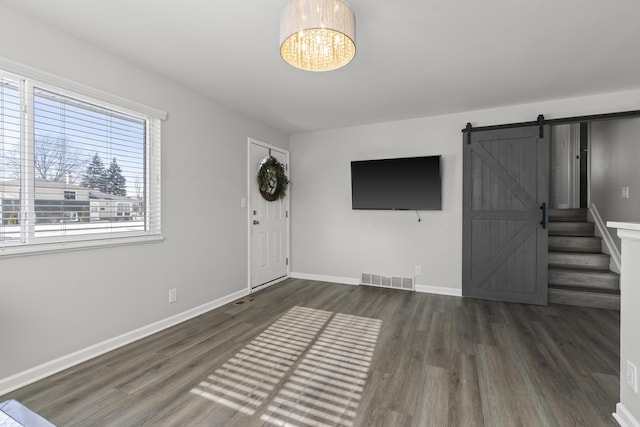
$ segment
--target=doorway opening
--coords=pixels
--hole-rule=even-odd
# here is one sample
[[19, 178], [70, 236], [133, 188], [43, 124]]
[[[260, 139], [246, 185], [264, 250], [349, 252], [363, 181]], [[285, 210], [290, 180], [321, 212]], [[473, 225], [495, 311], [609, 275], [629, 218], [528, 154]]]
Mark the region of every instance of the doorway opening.
[[620, 299], [619, 275], [620, 271], [620, 242], [615, 231], [605, 225], [610, 221], [640, 221], [640, 200], [634, 197], [634, 184], [640, 181], [640, 174], [636, 165], [640, 159], [637, 141], [640, 135], [640, 118], [628, 117], [567, 124], [552, 127], [550, 166], [550, 210], [548, 263], [549, 267], [549, 302], [605, 308], [619, 309]]
[[553, 209], [588, 208], [588, 181], [588, 122], [556, 125], [551, 127], [550, 154], [550, 170], [549, 207]]
[[[547, 120], [541, 115], [537, 121], [474, 128], [468, 123], [463, 140], [463, 295], [525, 303], [523, 295], [548, 290], [549, 302], [606, 308], [619, 308], [619, 242], [614, 232], [606, 227], [607, 221], [640, 221], [640, 198], [634, 198], [633, 184], [640, 181], [637, 141], [640, 130], [639, 111]], [[527, 249], [529, 264], [510, 259]], [[544, 146], [548, 146], [535, 153], [528, 146]], [[542, 298], [525, 302], [546, 303]], [[531, 282], [529, 288], [521, 285]]]

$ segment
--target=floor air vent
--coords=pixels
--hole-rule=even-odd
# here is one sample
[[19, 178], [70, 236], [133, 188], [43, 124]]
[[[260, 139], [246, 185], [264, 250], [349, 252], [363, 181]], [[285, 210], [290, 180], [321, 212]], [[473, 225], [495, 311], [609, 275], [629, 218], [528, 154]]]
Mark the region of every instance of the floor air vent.
[[381, 287], [388, 288], [408, 290], [414, 290], [414, 278], [410, 277], [391, 276], [387, 276], [376, 274], [366, 273], [362, 273], [361, 278], [361, 284]]

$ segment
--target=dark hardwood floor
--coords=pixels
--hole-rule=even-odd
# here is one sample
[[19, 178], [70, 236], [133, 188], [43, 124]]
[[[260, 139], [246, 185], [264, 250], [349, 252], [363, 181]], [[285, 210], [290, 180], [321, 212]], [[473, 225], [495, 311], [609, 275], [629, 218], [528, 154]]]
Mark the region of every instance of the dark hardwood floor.
[[337, 426], [617, 426], [611, 415], [619, 398], [619, 312], [606, 310], [555, 305], [544, 307], [459, 298], [360, 286], [349, 286], [291, 279], [252, 295], [255, 300], [240, 305], [230, 304], [1, 397], [16, 399], [59, 426], [269, 426], [274, 425]]

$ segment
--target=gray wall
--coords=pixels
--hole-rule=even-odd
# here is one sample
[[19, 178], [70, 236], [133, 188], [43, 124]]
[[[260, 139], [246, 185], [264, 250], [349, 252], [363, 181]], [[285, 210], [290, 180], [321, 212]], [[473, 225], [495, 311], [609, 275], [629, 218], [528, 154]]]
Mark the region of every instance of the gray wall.
[[[577, 98], [431, 117], [293, 135], [290, 140], [292, 184], [292, 274], [301, 277], [331, 278], [349, 283], [358, 282], [362, 272], [414, 277], [414, 266], [422, 266], [422, 275], [416, 277], [417, 286], [441, 288], [436, 290], [454, 294], [461, 291], [462, 234], [462, 129], [468, 120], [477, 126], [534, 120], [541, 112], [549, 119], [637, 109], [640, 105], [639, 91]], [[415, 212], [391, 211], [360, 211], [351, 209], [350, 160], [426, 155], [443, 154], [442, 211], [421, 211], [423, 222], [417, 223]]]
[[[0, 259], [2, 274], [0, 285], [0, 380], [27, 369], [247, 288], [247, 240], [246, 209], [240, 207], [241, 197], [247, 197], [247, 136], [285, 148], [289, 147], [287, 135], [236, 114], [194, 92], [135, 67], [86, 44], [0, 6], [0, 52], [1, 56], [168, 112], [168, 119], [163, 125], [162, 166], [162, 216], [165, 239], [162, 243]], [[178, 288], [178, 302], [168, 305], [168, 288]]]
[[[419, 119], [292, 136], [291, 140], [292, 204], [292, 271], [300, 273], [339, 277], [349, 279], [359, 279], [362, 272], [392, 276], [414, 276], [414, 266], [421, 265], [423, 273], [417, 284], [454, 288], [459, 287], [461, 278], [461, 202], [460, 197], [462, 186], [460, 129], [464, 123], [449, 119]], [[441, 154], [442, 188], [442, 211], [420, 211], [422, 221], [418, 223], [415, 211], [367, 211], [351, 209], [350, 161], [395, 157], [427, 156]]]
[[[590, 126], [590, 151], [591, 155], [590, 168], [590, 201], [596, 205], [604, 222], [611, 221], [636, 222], [640, 221], [640, 118], [594, 122]], [[622, 186], [629, 187], [629, 199], [621, 199], [621, 190]], [[611, 235], [620, 250], [620, 241], [615, 230], [609, 229]]]

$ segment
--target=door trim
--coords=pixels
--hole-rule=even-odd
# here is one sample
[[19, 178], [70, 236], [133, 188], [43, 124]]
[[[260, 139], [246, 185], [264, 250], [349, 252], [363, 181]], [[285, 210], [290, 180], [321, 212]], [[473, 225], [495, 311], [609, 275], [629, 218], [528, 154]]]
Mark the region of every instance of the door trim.
[[246, 202], [247, 250], [247, 286], [249, 294], [280, 282], [290, 277], [291, 269], [290, 245], [291, 233], [290, 220], [291, 222], [290, 201], [291, 187], [289, 187], [289, 191], [286, 198], [285, 208], [288, 214], [286, 220], [286, 224], [287, 238], [285, 239], [286, 247], [286, 258], [290, 261], [287, 263], [286, 276], [272, 280], [253, 289], [251, 285], [252, 273], [251, 269], [252, 263], [251, 251], [252, 247], [251, 236], [251, 223], [253, 219], [251, 212], [251, 182], [257, 178], [251, 174], [251, 146], [253, 145], [265, 148], [283, 154], [286, 158], [286, 164], [290, 166], [290, 154], [288, 150], [267, 143], [248, 136], [247, 143], [247, 150], [246, 171], [247, 177]]

